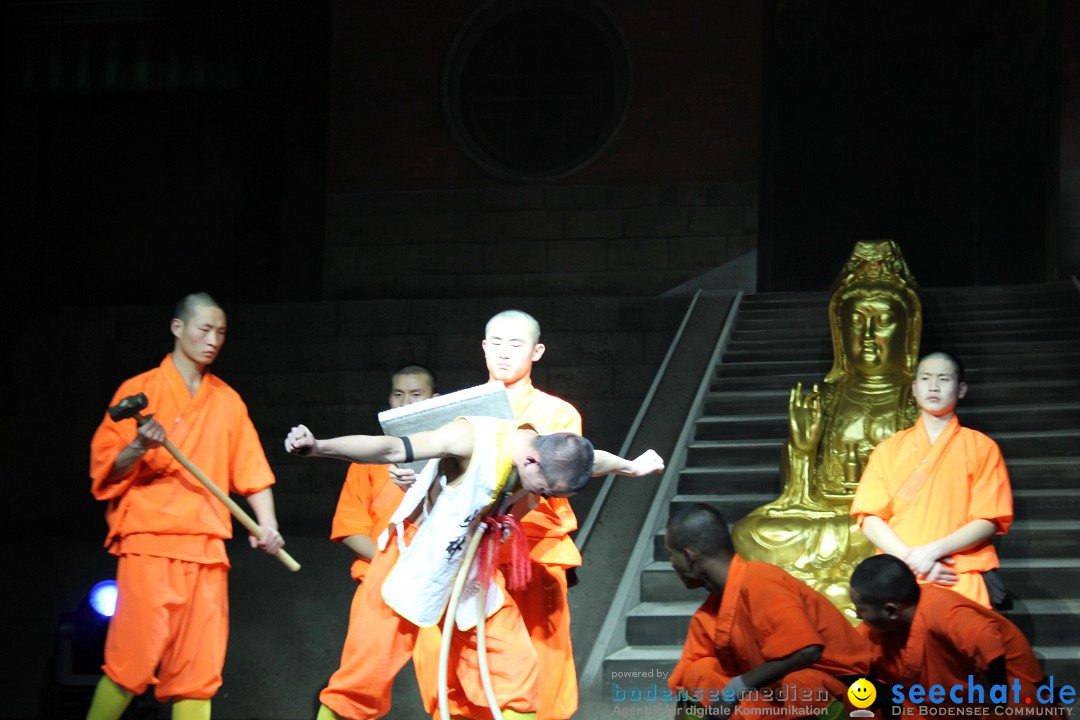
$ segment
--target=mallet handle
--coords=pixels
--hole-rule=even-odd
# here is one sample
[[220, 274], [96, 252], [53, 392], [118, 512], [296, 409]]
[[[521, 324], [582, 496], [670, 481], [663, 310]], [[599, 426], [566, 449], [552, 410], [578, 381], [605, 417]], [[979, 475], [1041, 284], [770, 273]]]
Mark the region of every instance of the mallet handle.
[[[212, 481], [179, 450], [170, 440], [166, 439], [163, 444], [166, 449], [198, 480], [213, 494], [220, 500], [248, 531], [258, 539], [262, 538], [263, 530], [254, 519]], [[295, 572], [300, 569], [300, 565], [282, 547], [275, 555], [289, 570]]]

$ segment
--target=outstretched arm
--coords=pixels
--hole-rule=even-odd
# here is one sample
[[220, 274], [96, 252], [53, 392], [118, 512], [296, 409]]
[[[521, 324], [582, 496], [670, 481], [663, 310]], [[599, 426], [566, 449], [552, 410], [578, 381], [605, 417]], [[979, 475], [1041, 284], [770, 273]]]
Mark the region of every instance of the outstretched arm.
[[649, 450], [633, 460], [627, 460], [606, 451], [596, 450], [594, 456], [592, 475], [596, 477], [612, 473], [636, 477], [660, 473], [664, 471], [664, 461], [655, 451]]
[[383, 464], [454, 456], [466, 460], [471, 456], [475, 437], [471, 428], [465, 421], [454, 421], [434, 430], [408, 436], [412, 449], [412, 457], [408, 459], [404, 440], [399, 437], [355, 435], [319, 440], [303, 424], [292, 428], [285, 440], [285, 449], [290, 453], [308, 457], [327, 457], [362, 463]]

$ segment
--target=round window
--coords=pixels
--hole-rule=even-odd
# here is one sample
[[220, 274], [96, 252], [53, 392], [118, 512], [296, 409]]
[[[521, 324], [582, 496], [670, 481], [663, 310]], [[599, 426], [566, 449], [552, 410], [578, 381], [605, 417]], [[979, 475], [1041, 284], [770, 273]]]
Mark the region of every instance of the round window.
[[465, 153], [483, 168], [498, 177], [522, 180], [547, 180], [569, 175], [593, 161], [614, 137], [623, 118], [629, 91], [629, 63], [623, 37], [608, 13], [589, 0], [499, 0], [482, 7], [467, 22], [452, 44], [444, 72], [444, 107], [451, 132]]

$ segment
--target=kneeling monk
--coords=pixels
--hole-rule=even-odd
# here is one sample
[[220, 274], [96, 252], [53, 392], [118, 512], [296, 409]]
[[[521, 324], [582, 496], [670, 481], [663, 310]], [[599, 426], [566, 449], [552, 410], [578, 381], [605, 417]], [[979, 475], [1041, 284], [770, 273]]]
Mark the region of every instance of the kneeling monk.
[[735, 553], [726, 522], [718, 509], [697, 502], [674, 516], [668, 523], [664, 544], [676, 572], [687, 588], [705, 587], [711, 594], [692, 618], [682, 656], [669, 678], [669, 686], [687, 700], [711, 706], [709, 716], [781, 714], [787, 717], [819, 715], [837, 699], [846, 697], [848, 686], [870, 670], [871, 648], [827, 598], [780, 568], [767, 563], [741, 560]]

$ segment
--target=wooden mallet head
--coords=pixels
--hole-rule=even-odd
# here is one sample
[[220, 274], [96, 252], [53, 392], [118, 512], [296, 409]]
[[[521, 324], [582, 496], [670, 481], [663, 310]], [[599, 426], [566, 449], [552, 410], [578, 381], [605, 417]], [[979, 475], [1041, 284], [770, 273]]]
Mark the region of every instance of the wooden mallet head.
[[148, 403], [147, 396], [143, 393], [139, 393], [123, 399], [115, 405], [108, 408], [108, 414], [115, 423], [128, 418], [135, 418], [137, 422], [144, 419], [140, 412], [147, 407]]

